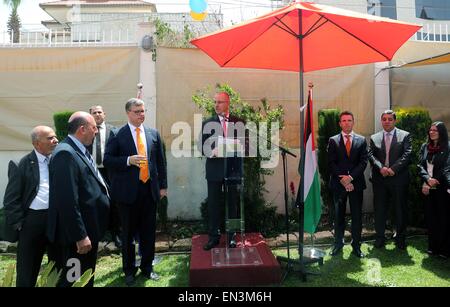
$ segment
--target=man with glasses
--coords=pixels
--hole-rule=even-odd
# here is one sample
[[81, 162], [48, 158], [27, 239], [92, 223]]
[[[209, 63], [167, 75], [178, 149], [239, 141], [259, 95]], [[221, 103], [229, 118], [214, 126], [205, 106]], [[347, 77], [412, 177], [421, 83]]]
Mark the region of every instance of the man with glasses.
[[113, 171], [111, 190], [112, 200], [118, 202], [122, 225], [122, 262], [126, 285], [130, 286], [134, 284], [137, 268], [135, 267], [136, 257], [134, 239], [137, 234], [139, 238], [141, 257], [140, 270], [145, 278], [153, 280], [159, 279], [158, 275], [154, 272], [152, 264], [155, 251], [156, 215], [157, 204], [160, 199], [167, 195], [167, 173], [161, 138], [159, 132], [155, 129], [143, 126], [146, 111], [144, 103], [141, 99], [132, 98], [127, 101], [125, 108], [128, 119], [128, 123], [112, 134], [107, 144], [103, 164]]

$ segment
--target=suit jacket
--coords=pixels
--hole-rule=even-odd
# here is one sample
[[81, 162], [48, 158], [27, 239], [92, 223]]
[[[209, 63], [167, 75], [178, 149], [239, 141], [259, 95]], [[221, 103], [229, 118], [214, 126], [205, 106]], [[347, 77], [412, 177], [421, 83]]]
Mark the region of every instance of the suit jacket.
[[96, 171], [84, 154], [68, 136], [64, 141], [57, 145], [52, 155], [49, 166], [50, 183], [49, 218], [47, 235], [50, 241], [68, 245], [76, 242], [88, 236], [92, 242], [98, 242], [103, 236], [107, 227], [108, 221], [110, 200], [107, 194], [107, 189], [102, 183]]
[[[103, 163], [112, 173], [111, 190], [111, 195], [113, 200], [121, 203], [130, 205], [135, 203], [138, 195], [139, 177], [139, 168], [133, 165], [127, 166], [127, 157], [137, 154], [137, 149], [133, 139], [132, 133], [128, 124], [117, 130], [113, 130], [105, 149], [105, 153]], [[166, 165], [161, 138], [159, 132], [155, 129], [144, 127], [147, 146], [147, 155], [150, 173], [150, 185], [152, 197], [155, 202], [159, 201], [160, 189], [167, 189], [167, 172]]]
[[372, 182], [377, 183], [384, 181], [394, 184], [408, 184], [409, 180], [409, 175], [408, 166], [411, 161], [411, 154], [412, 150], [411, 137], [409, 132], [396, 128], [395, 127], [395, 132], [392, 138], [389, 155], [390, 168], [395, 172], [395, 176], [383, 178], [379, 171], [384, 166], [386, 158], [386, 152], [384, 140], [384, 131], [381, 131], [371, 136], [369, 150], [369, 161], [372, 167], [372, 174], [371, 178]]
[[[437, 179], [440, 183], [438, 187], [446, 189], [450, 188], [450, 141], [449, 145], [446, 150], [442, 150], [436, 153], [435, 154], [433, 160], [433, 178]], [[424, 143], [421, 147], [419, 157], [419, 162], [418, 166], [419, 174], [424, 183], [429, 180], [431, 176], [427, 173], [427, 156], [428, 154], [427, 143]]]
[[328, 164], [330, 172], [330, 181], [329, 185], [332, 190], [339, 191], [344, 191], [345, 189], [340, 182], [340, 175], [350, 175], [353, 179], [352, 183], [354, 186], [355, 191], [366, 189], [366, 184], [364, 176], [364, 171], [367, 165], [368, 161], [367, 144], [366, 140], [363, 136], [356, 134], [353, 135], [351, 147], [350, 156], [347, 155], [344, 140], [341, 133], [334, 136], [329, 139], [327, 153], [328, 151]]
[[[198, 144], [199, 150], [203, 155], [207, 157], [205, 166], [206, 172], [206, 180], [211, 181], [220, 182], [224, 180], [225, 174], [229, 177], [234, 177], [239, 178], [243, 176], [243, 157], [238, 157], [220, 158], [216, 157], [210, 158], [210, 154], [203, 149], [207, 148], [213, 150], [218, 146], [218, 136], [223, 136], [223, 130], [218, 114], [203, 121], [202, 126], [201, 138], [199, 137], [200, 142]], [[243, 120], [231, 115], [228, 121], [230, 123], [239, 123], [246, 124]], [[248, 150], [247, 138], [245, 138], [245, 150]], [[236, 130], [233, 137], [238, 138], [237, 131]], [[208, 129], [208, 126], [213, 129]], [[238, 136], [240, 137], [246, 137], [245, 136]], [[227, 169], [225, 172], [225, 166]], [[225, 164], [225, 159], [226, 161], [226, 167]]]
[[14, 161], [9, 161], [8, 174], [8, 183], [5, 191], [4, 200], [4, 206], [6, 230], [5, 229], [6, 240], [13, 242], [18, 241], [18, 230], [22, 227], [27, 211], [37, 194], [39, 187], [40, 178], [38, 160], [34, 150], [22, 158], [18, 164]]

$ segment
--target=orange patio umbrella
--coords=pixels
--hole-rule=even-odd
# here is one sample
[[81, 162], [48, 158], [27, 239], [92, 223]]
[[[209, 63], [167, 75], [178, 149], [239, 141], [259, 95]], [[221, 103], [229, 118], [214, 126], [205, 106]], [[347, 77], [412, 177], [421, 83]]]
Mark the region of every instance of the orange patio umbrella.
[[222, 67], [254, 68], [306, 72], [329, 68], [351, 65], [385, 61], [391, 60], [396, 51], [418, 30], [420, 26], [390, 19], [308, 2], [295, 2], [287, 6], [262, 16], [222, 30], [195, 39], [190, 42], [207, 54]]

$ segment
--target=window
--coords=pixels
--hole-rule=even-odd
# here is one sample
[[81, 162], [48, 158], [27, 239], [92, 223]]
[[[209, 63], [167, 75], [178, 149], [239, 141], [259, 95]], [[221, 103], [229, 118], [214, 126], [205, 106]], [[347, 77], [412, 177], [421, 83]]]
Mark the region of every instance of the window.
[[367, 0], [367, 4], [368, 6], [367, 8], [368, 14], [385, 17], [393, 19], [397, 19], [396, 0]]
[[427, 20], [450, 20], [450, 1], [446, 0], [415, 0], [416, 12], [416, 17]]

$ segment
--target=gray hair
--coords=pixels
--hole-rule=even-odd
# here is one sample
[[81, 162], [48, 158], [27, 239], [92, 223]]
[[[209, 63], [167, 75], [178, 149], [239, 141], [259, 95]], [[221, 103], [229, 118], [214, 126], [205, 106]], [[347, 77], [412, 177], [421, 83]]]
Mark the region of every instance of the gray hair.
[[125, 109], [127, 112], [130, 111], [133, 106], [139, 106], [144, 105], [144, 101], [140, 99], [136, 98], [131, 98], [126, 102]]
[[32, 143], [34, 144], [35, 142], [39, 141], [39, 137], [40, 138], [43, 131], [44, 130], [48, 129], [52, 129], [51, 127], [45, 126], [40, 125], [33, 128], [30, 134]]

